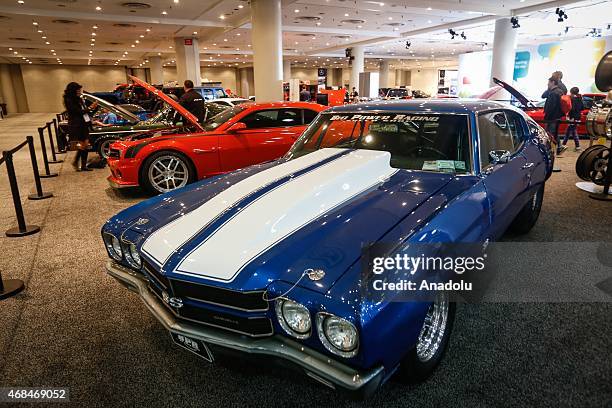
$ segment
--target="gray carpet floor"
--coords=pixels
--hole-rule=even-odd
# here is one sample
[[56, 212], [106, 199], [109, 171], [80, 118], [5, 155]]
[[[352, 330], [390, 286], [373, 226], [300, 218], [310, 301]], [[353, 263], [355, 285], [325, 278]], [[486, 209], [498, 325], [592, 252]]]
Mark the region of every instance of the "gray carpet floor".
[[[266, 361], [256, 364], [230, 359], [210, 365], [173, 345], [169, 335], [145, 309], [138, 298], [115, 283], [104, 271], [106, 255], [100, 239], [100, 227], [108, 217], [145, 197], [138, 193], [118, 193], [106, 186], [107, 169], [78, 174], [70, 166], [71, 153], [64, 163], [51, 166], [61, 176], [43, 181], [45, 189], [54, 192], [54, 198], [42, 201], [23, 200], [27, 221], [42, 226], [41, 234], [17, 239], [5, 238], [3, 232], [15, 223], [4, 166], [0, 166], [0, 270], [5, 277], [20, 278], [27, 282], [27, 290], [14, 298], [0, 302], [0, 386], [69, 386], [72, 405], [86, 407], [109, 406], [135, 406], [166, 407], [291, 406], [464, 407], [548, 406], [553, 407], [612, 407], [612, 305], [608, 303], [504, 303], [460, 306], [449, 350], [442, 364], [427, 382], [406, 386], [397, 381], [388, 382], [372, 399], [362, 402], [350, 401], [301, 375], [267, 365]], [[534, 242], [558, 242], [559, 251], [573, 251], [572, 242], [612, 241], [612, 203], [594, 201], [573, 186], [577, 179], [573, 170], [576, 154], [570, 151], [557, 161], [563, 172], [554, 174], [547, 186], [542, 214], [534, 230], [519, 239]], [[0, 121], [0, 149], [11, 148], [53, 115], [49, 114], [23, 114]], [[15, 156], [23, 197], [34, 190], [26, 150]], [[551, 268], [564, 268], [551, 260]], [[574, 270], [577, 280], [582, 271]], [[586, 256], [578, 251], [576, 257]]]

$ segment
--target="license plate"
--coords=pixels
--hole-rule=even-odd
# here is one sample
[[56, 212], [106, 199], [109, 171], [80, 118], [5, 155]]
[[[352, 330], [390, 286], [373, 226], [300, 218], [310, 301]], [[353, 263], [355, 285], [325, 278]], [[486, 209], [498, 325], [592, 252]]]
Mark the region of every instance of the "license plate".
[[197, 355], [207, 361], [212, 363], [214, 360], [213, 356], [209, 348], [203, 341], [186, 336], [182, 334], [171, 332], [171, 336], [174, 342], [178, 345]]

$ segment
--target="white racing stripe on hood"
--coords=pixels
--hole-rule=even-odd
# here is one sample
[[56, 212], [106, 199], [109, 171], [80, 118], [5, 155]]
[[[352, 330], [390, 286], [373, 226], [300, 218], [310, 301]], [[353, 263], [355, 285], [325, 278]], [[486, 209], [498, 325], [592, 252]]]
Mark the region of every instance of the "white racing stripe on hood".
[[273, 182], [317, 163], [339, 153], [343, 149], [322, 149], [312, 153], [259, 172], [231, 186], [197, 208], [155, 231], [148, 237], [142, 247], [142, 251], [148, 255], [160, 266], [164, 264], [171, 255], [175, 251], [188, 241], [203, 228], [228, 208], [253, 192]]
[[267, 193], [243, 209], [223, 225], [185, 257], [177, 267], [175, 272], [226, 282], [232, 281], [251, 260], [284, 238], [320, 216], [356, 196], [376, 186], [396, 172], [390, 165], [390, 154], [386, 152], [363, 150], [356, 150], [294, 179]]

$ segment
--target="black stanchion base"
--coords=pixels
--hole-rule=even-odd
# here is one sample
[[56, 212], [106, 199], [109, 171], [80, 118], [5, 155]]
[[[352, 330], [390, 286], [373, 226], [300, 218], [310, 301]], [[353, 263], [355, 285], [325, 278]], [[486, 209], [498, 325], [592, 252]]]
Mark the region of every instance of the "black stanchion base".
[[31, 200], [40, 200], [49, 198], [53, 197], [53, 193], [51, 192], [45, 192], [40, 195], [40, 196], [37, 194], [32, 194], [28, 195], [28, 199]]
[[6, 231], [5, 234], [8, 237], [20, 237], [34, 234], [39, 232], [40, 231], [40, 227], [36, 225], [26, 225], [26, 227], [25, 231], [21, 231], [18, 227], [12, 228]]
[[589, 194], [589, 196], [592, 200], [593, 199], [600, 201], [612, 201], [612, 195], [610, 194], [604, 194], [602, 193], [598, 194], [592, 193], [594, 194]]
[[40, 178], [48, 178], [57, 177], [58, 175], [58, 173], [52, 173], [48, 174], [42, 174], [41, 173]]
[[0, 300], [8, 298], [17, 294], [24, 290], [25, 286], [23, 281], [16, 279], [9, 279], [3, 281], [3, 285], [4, 289], [0, 291]]
[[49, 160], [48, 163], [51, 164], [56, 164], [63, 163], [63, 160]]

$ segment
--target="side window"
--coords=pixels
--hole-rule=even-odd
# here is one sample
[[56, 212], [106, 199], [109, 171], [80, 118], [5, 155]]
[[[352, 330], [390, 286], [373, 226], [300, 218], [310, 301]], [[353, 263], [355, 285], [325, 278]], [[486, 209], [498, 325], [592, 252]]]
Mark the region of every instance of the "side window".
[[481, 168], [487, 167], [490, 163], [489, 152], [496, 150], [504, 150], [514, 152], [513, 140], [508, 121], [505, 114], [499, 111], [481, 114], [478, 118], [478, 123], [480, 146], [480, 156]]
[[318, 114], [318, 112], [309, 109], [305, 109], [303, 110], [304, 116], [304, 124], [309, 124], [315, 119]]
[[512, 151], [517, 151], [523, 144], [526, 138], [524, 132], [523, 123], [523, 119], [520, 114], [512, 111], [506, 111], [506, 114], [512, 136], [514, 149]]
[[279, 110], [265, 110], [263, 111], [258, 111], [250, 114], [244, 117], [241, 121], [243, 123], [250, 129], [261, 128], [278, 127], [279, 125], [278, 119], [279, 115]]
[[301, 110], [297, 109], [280, 109], [278, 114], [278, 118], [279, 126], [298, 126], [302, 125], [302, 114]]

